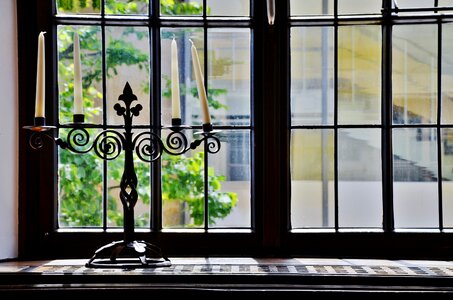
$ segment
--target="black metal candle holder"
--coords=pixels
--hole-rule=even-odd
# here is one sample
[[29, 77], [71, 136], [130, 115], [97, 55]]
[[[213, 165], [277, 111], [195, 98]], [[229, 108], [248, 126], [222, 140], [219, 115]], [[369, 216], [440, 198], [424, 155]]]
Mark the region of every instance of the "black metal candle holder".
[[189, 143], [183, 130], [191, 127], [182, 125], [179, 120], [164, 128], [172, 130], [163, 142], [160, 136], [150, 131], [138, 133], [134, 138], [132, 122], [134, 117], [138, 117], [142, 108], [142, 104], [130, 105], [138, 98], [133, 93], [129, 83], [126, 83], [122, 95], [117, 99], [124, 102], [125, 107], [118, 103], [114, 105], [116, 113], [124, 118], [124, 132], [120, 133], [108, 127], [97, 135], [91, 144], [87, 128], [95, 128], [89, 124], [85, 123], [83, 115], [75, 115], [74, 122], [65, 126], [73, 129], [68, 132], [66, 139], [56, 138], [49, 131], [56, 128], [55, 126], [46, 126], [44, 118], [35, 118], [35, 125], [23, 127], [33, 131], [29, 141], [31, 148], [40, 149], [43, 145], [43, 137], [49, 138], [61, 148], [80, 154], [88, 153], [93, 150], [97, 156], [105, 160], [114, 160], [124, 149], [125, 157], [123, 174], [121, 179], [119, 196], [123, 206], [124, 218], [124, 239], [107, 244], [98, 249], [90, 260], [86, 263], [86, 267], [101, 268], [137, 268], [171, 266], [171, 262], [163, 253], [159, 247], [144, 241], [134, 240], [134, 208], [138, 198], [137, 187], [138, 181], [134, 166], [133, 157], [134, 152], [144, 162], [153, 162], [159, 159], [164, 151], [171, 155], [181, 155], [192, 149], [196, 149], [201, 143], [205, 143], [205, 151], [213, 154], [219, 152], [221, 145], [220, 140], [214, 135], [219, 131], [212, 131], [212, 124], [203, 124], [202, 131], [195, 133], [202, 137]]

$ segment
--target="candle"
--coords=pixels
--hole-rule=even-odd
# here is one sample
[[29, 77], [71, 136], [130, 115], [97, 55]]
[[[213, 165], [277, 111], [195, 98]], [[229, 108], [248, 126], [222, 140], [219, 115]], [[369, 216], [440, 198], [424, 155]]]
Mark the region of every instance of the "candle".
[[174, 38], [171, 43], [171, 84], [172, 106], [172, 119], [181, 119], [180, 106], [180, 101], [179, 80], [178, 57], [178, 53], [176, 40]]
[[38, 45], [37, 66], [36, 87], [35, 110], [35, 118], [45, 118], [45, 53], [44, 32], [40, 32], [38, 39]]
[[74, 62], [74, 115], [83, 115], [83, 108], [82, 85], [81, 65], [80, 52], [80, 47], [79, 36], [76, 31], [74, 34], [74, 42], [73, 40], [74, 48], [73, 56]]
[[267, 0], [267, 9], [268, 21], [269, 25], [274, 25], [275, 17], [275, 0]]
[[190, 40], [192, 45], [191, 50], [192, 56], [192, 60], [194, 72], [197, 85], [197, 88], [200, 101], [202, 114], [203, 124], [210, 124], [211, 120], [209, 112], [207, 99], [206, 92], [204, 85], [203, 73], [202, 73], [198, 55], [197, 50], [192, 41]]

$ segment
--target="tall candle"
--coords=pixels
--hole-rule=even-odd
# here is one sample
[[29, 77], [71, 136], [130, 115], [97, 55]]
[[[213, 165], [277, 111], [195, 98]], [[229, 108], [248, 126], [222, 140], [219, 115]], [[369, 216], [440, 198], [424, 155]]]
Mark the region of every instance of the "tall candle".
[[180, 106], [180, 100], [179, 79], [178, 56], [177, 44], [174, 38], [171, 43], [171, 84], [172, 106], [172, 119], [181, 119]]
[[78, 32], [74, 32], [74, 39], [73, 43], [74, 45], [73, 57], [74, 61], [74, 115], [83, 115], [83, 107], [82, 84], [81, 64], [80, 51], [80, 44]]
[[267, 0], [267, 7], [268, 21], [269, 25], [274, 25], [275, 19], [275, 0]]
[[202, 73], [199, 59], [196, 47], [195, 46], [192, 41], [190, 41], [192, 45], [191, 50], [192, 56], [192, 60], [194, 72], [197, 85], [198, 94], [199, 96], [202, 114], [203, 124], [210, 124], [211, 120], [208, 107], [208, 103], [204, 83], [203, 73]]
[[45, 116], [45, 44], [44, 33], [46, 32], [40, 32], [38, 39], [38, 45], [37, 66], [36, 87], [35, 110], [35, 118], [41, 117], [44, 118]]

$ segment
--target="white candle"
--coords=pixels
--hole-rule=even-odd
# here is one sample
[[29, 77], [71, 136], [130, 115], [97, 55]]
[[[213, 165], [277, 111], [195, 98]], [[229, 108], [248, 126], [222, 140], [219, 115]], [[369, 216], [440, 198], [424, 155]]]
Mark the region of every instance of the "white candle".
[[181, 119], [180, 106], [180, 100], [179, 79], [178, 56], [177, 44], [174, 38], [171, 43], [171, 84], [172, 106], [172, 119]]
[[274, 25], [275, 17], [275, 0], [267, 0], [267, 7], [268, 21], [269, 25]]
[[200, 101], [202, 114], [203, 124], [210, 124], [211, 120], [208, 107], [208, 103], [204, 83], [204, 79], [200, 64], [198, 55], [197, 50], [192, 41], [190, 41], [192, 44], [191, 50], [192, 56], [193, 67], [197, 86], [198, 93]]
[[45, 116], [45, 46], [44, 33], [46, 32], [40, 32], [38, 39], [38, 45], [37, 66], [36, 87], [35, 110], [35, 118], [41, 117], [44, 118]]
[[73, 54], [74, 64], [74, 114], [83, 115], [83, 107], [82, 84], [81, 64], [80, 51], [80, 47], [79, 36], [76, 31], [74, 34], [74, 42], [73, 40], [74, 48]]

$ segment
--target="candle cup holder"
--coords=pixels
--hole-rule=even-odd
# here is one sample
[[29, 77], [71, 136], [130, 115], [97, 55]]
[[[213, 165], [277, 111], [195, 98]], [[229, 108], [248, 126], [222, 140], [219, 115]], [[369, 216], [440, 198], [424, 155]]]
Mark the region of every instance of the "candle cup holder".
[[74, 114], [73, 117], [73, 122], [74, 124], [83, 123], [85, 122], [85, 115], [83, 114]]
[[218, 131], [212, 130], [212, 124], [208, 128], [203, 127], [202, 137], [189, 143], [183, 130], [191, 127], [172, 122], [171, 126], [163, 127], [171, 131], [165, 139], [150, 131], [140, 133], [134, 136], [132, 122], [134, 117], [139, 116], [142, 107], [139, 103], [132, 107], [132, 102], [138, 100], [133, 91], [127, 82], [122, 93], [117, 100], [125, 102], [123, 107], [120, 103], [114, 105], [115, 112], [124, 119], [123, 133], [117, 132], [118, 127], [109, 127], [96, 135], [91, 144], [88, 129], [95, 127], [83, 122], [82, 115], [74, 115], [74, 124], [65, 124], [65, 128], [71, 128], [65, 140], [53, 137], [53, 133], [43, 132], [57, 127], [51, 126], [35, 126], [25, 126], [24, 128], [34, 131], [29, 141], [32, 148], [39, 149], [43, 146], [42, 136], [49, 138], [59, 147], [79, 154], [87, 153], [93, 150], [97, 156], [105, 160], [114, 160], [124, 149], [124, 168], [121, 180], [119, 197], [123, 206], [124, 220], [124, 236], [123, 240], [110, 243], [98, 249], [86, 264], [86, 267], [95, 268], [146, 268], [170, 266], [171, 262], [156, 245], [143, 241], [135, 240], [134, 221], [134, 208], [138, 200], [137, 186], [138, 181], [134, 166], [134, 152], [140, 160], [150, 163], [159, 160], [163, 152], [173, 155], [181, 155], [197, 147], [203, 143], [205, 151], [213, 154], [219, 152], [221, 145], [220, 141], [215, 135]]

